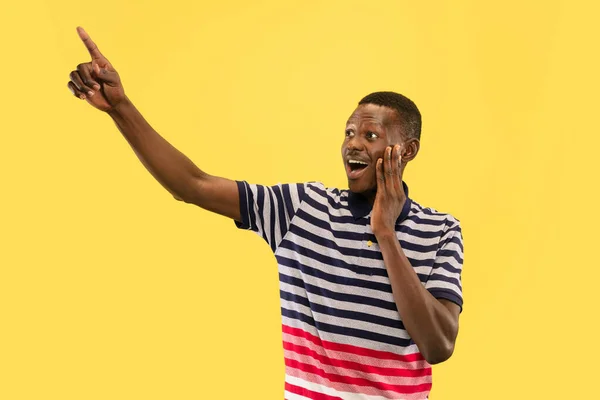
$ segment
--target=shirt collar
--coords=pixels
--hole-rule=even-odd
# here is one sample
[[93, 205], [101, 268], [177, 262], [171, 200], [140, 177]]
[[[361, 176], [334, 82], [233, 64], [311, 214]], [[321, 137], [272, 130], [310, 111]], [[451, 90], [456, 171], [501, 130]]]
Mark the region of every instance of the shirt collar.
[[[355, 193], [349, 191], [348, 198], [348, 202], [349, 208], [355, 220], [357, 220], [366, 216], [371, 212], [372, 206], [369, 202], [366, 197], [361, 194]], [[409, 192], [408, 187], [403, 180], [403, 188], [406, 195], [406, 200], [400, 215], [397, 220], [395, 224], [399, 224], [406, 219], [410, 211], [411, 204], [411, 200], [409, 197]]]

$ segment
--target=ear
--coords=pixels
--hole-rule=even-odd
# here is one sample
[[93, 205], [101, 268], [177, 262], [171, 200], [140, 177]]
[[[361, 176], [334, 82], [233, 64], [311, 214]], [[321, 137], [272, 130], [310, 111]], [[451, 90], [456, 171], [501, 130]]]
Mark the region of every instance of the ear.
[[409, 138], [404, 143], [402, 154], [402, 162], [407, 163], [413, 160], [417, 155], [419, 151], [420, 147], [420, 141], [415, 138]]

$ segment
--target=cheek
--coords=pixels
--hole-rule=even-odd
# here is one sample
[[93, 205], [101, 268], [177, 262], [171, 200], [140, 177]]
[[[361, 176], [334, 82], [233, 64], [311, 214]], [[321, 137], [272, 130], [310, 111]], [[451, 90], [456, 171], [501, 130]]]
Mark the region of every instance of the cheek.
[[385, 147], [381, 148], [379, 148], [373, 151], [372, 153], [373, 161], [376, 162], [379, 158], [383, 158], [385, 149]]

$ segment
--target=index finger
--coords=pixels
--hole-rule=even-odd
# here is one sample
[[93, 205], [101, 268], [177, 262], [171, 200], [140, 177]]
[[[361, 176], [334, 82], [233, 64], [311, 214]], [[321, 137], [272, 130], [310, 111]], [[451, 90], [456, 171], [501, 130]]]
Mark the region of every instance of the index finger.
[[87, 49], [92, 59], [99, 59], [104, 58], [103, 56], [96, 45], [92, 40], [85, 30], [81, 27], [77, 27], [77, 31], [80, 37]]

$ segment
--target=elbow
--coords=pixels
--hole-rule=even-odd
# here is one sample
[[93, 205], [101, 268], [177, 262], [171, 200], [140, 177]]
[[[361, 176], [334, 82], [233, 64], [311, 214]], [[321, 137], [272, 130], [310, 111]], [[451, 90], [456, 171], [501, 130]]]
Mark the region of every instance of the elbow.
[[175, 194], [173, 194], [174, 199], [180, 202], [182, 202], [188, 204], [193, 204], [191, 205], [197, 204], [197, 200], [196, 199], [191, 197], [192, 196], [182, 196]]
[[423, 356], [428, 363], [432, 365], [439, 364], [448, 360], [452, 355], [454, 351], [454, 343], [448, 342], [450, 341], [445, 341], [446, 343], [435, 346], [435, 347], [422, 352]]

